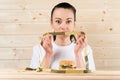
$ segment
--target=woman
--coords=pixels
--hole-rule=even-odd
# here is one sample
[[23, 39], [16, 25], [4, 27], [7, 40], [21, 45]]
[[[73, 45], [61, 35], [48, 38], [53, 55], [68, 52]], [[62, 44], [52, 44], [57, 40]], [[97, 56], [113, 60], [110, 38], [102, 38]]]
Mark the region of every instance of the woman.
[[[78, 34], [78, 36], [75, 40], [75, 36], [73, 35], [59, 35], [53, 36], [49, 34], [45, 35], [44, 35], [42, 40], [42, 44], [34, 46], [33, 51], [33, 56], [31, 61], [30, 68], [36, 69], [36, 68], [40, 67], [40, 63], [42, 66], [42, 67], [46, 68], [59, 69], [59, 65], [60, 61], [65, 60], [70, 60], [74, 61], [77, 68], [82, 69], [86, 69], [86, 65], [87, 63], [85, 61], [84, 53], [85, 49], [88, 56], [88, 64], [89, 62], [88, 68], [91, 70], [95, 70], [94, 59], [93, 61], [92, 51], [90, 47], [87, 43], [87, 40], [85, 35], [83, 34]], [[52, 9], [51, 16], [51, 25], [54, 30], [54, 32], [69, 32], [74, 31], [75, 27], [76, 17], [76, 10], [71, 4], [64, 2], [58, 4]], [[75, 41], [75, 43], [71, 41], [74, 41], [71, 39], [74, 39]]]

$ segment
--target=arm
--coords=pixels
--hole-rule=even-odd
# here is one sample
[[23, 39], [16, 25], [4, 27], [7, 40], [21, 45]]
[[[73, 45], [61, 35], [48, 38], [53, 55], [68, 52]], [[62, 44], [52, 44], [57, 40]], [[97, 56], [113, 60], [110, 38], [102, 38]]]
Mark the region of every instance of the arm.
[[85, 48], [87, 44], [87, 40], [85, 35], [83, 34], [78, 34], [78, 37], [76, 43], [75, 50], [74, 51], [76, 59], [76, 67], [81, 69], [85, 69], [85, 65], [82, 54], [84, 48]]
[[42, 44], [43, 48], [45, 49], [45, 53], [46, 53], [44, 57], [42, 62], [41, 63], [42, 67], [45, 68], [49, 68], [51, 64], [52, 56], [52, 43], [51, 42], [52, 38], [51, 40], [52, 35], [46, 35], [43, 37]]
[[78, 53], [80, 54], [75, 54], [76, 60], [76, 67], [81, 69], [85, 69], [85, 65], [83, 60], [82, 53]]
[[51, 64], [52, 56], [50, 53], [46, 53], [43, 60], [41, 64], [43, 68], [49, 68]]
[[40, 59], [41, 61], [44, 55], [44, 52], [41, 46], [37, 45], [36, 44], [33, 48], [33, 53], [30, 65], [30, 68], [36, 69], [37, 68], [40, 66], [39, 61], [40, 63]]
[[91, 47], [88, 45], [86, 48], [88, 56], [89, 69], [92, 70], [96, 70], [94, 60]]

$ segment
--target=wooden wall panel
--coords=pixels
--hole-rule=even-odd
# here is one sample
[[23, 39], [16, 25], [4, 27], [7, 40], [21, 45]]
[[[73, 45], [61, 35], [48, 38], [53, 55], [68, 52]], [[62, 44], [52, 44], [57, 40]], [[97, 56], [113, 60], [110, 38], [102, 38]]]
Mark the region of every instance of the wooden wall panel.
[[120, 63], [120, 55], [119, 57], [120, 53], [120, 47], [93, 47], [93, 55], [96, 66], [96, 69], [99, 70], [119, 70], [120, 68], [119, 69], [120, 66], [119, 61]]
[[36, 44], [39, 44], [40, 38], [41, 37], [31, 36], [0, 36], [0, 47], [5, 48], [11, 48], [16, 47], [20, 48], [25, 47], [23, 48], [29, 47], [27, 48], [31, 47]]
[[69, 0], [61, 0], [63, 1], [59, 0], [53, 0], [51, 1], [45, 0], [41, 2], [40, 0], [13, 0], [11, 1], [7, 0], [3, 0], [5, 1], [0, 1], [1, 5], [0, 7], [3, 9], [24, 9], [22, 10], [29, 9], [41, 9], [45, 10], [46, 9], [50, 9], [56, 4], [60, 2], [66, 1], [72, 3], [70, 4], [74, 4], [77, 8], [82, 8], [86, 9], [93, 8], [104, 8], [105, 6], [105, 2], [107, 1], [94, 0], [90, 1], [88, 0], [82, 1], [84, 0], [75, 0], [77, 1]]
[[74, 0], [76, 1], [70, 0], [61, 0], [63, 1], [59, 0], [53, 0], [51, 1], [45, 0], [41, 2], [40, 0], [9, 0], [11, 1], [7, 0], [1, 0], [0, 3], [0, 9], [13, 9], [11, 10], [16, 9], [24, 9], [22, 10], [29, 9], [41, 9], [45, 10], [46, 9], [50, 9], [56, 4], [60, 2], [61, 2], [65, 1], [70, 3], [76, 6], [76, 8], [81, 9], [97, 9], [95, 8], [100, 9], [109, 9], [107, 8], [112, 9], [118, 9], [120, 8], [119, 3], [120, 5], [120, 1], [118, 0], [112, 1], [114, 0], [90, 0], [92, 1], [88, 0]]
[[[110, 60], [114, 59], [120, 59], [120, 55], [119, 57], [120, 53], [120, 47], [95, 47], [91, 48], [93, 49], [93, 54], [95, 59], [112, 59]], [[120, 60], [119, 60], [119, 61], [120, 61]]]
[[[32, 23], [28, 24], [12, 23], [0, 23], [0, 34], [3, 35], [36, 35], [40, 36], [44, 33], [49, 31], [53, 31], [50, 25], [51, 24], [45, 23], [47, 24], [38, 24], [40, 23], [36, 24]], [[119, 29], [120, 23], [117, 22], [113, 23], [101, 23], [103, 22], [97, 23], [93, 23], [79, 22], [81, 23], [77, 23], [76, 26], [76, 30], [79, 31], [84, 31], [87, 35], [91, 35], [95, 34], [99, 35], [102, 34], [100, 35], [109, 34], [107, 35], [111, 34], [109, 35], [114, 34], [120, 34], [120, 27]]]
[[119, 29], [120, 24], [116, 22], [110, 22], [112, 23], [108, 22], [97, 22], [93, 23], [89, 22], [91, 23], [87, 22], [81, 22], [82, 23], [78, 23], [76, 26], [76, 30], [78, 30], [86, 32], [87, 35], [98, 35], [99, 36], [100, 35], [104, 35], [109, 34], [107, 35], [116, 34], [120, 34], [120, 27]]
[[102, 34], [104, 35], [92, 35], [88, 36], [88, 40], [91, 45], [91, 46], [98, 47], [120, 47], [120, 35], [113, 35], [115, 34], [111, 35], [106, 35]]
[[24, 69], [24, 68], [29, 66], [30, 64], [30, 60], [13, 60], [15, 59], [11, 60], [7, 59], [9, 60], [0, 60], [0, 65], [1, 63], [0, 68], [3, 69]]
[[0, 65], [1, 63], [0, 68], [8, 68], [12, 69], [23, 68], [29, 65], [32, 54], [32, 47], [37, 44], [39, 44], [40, 38], [41, 38], [43, 33], [50, 31], [53, 31], [51, 27], [50, 26], [50, 12], [54, 5], [60, 2], [66, 1], [72, 4], [76, 7], [77, 11], [77, 17], [76, 30], [80, 31], [84, 31], [87, 35], [88, 39], [88, 43], [90, 44], [93, 49], [93, 52], [96, 66], [97, 70], [120, 70], [120, 63], [119, 65], [120, 59], [120, 51], [120, 14], [120, 0], [61, 0], [52, 0], [50, 1], [46, 0], [42, 1], [38, 0], [0, 0]]
[[[32, 23], [30, 22], [35, 23], [49, 23], [50, 21], [50, 10], [23, 10], [25, 11], [21, 10], [1, 10], [0, 13], [0, 18], [1, 16], [0, 23]], [[77, 19], [78, 23], [81, 22], [90, 22], [88, 23], [93, 22], [112, 22], [116, 21], [114, 22], [119, 22], [120, 18], [120, 14], [119, 16], [120, 10], [113, 10], [109, 9], [111, 10], [107, 9], [109, 10], [105, 9], [106, 10], [102, 9], [88, 9], [90, 10], [82, 9], [83, 10], [79, 9], [77, 11]]]
[[49, 17], [50, 12], [47, 10], [48, 11], [44, 10], [36, 10], [38, 11], [34, 10], [24, 10], [26, 11], [20, 10], [1, 10], [0, 13], [0, 18], [1, 16], [0, 23], [43, 23], [41, 24], [46, 23], [48, 23], [50, 20], [50, 15]]
[[[0, 36], [0, 47], [30, 47], [36, 44], [38, 44], [41, 38], [42, 37], [32, 36]], [[98, 47], [119, 47], [120, 43], [119, 40], [120, 42], [120, 36], [119, 38], [120, 35], [88, 35], [88, 41], [91, 46]]]
[[6, 59], [11, 60], [15, 60], [13, 59], [18, 60], [28, 60], [32, 58], [32, 53], [33, 51], [32, 50], [34, 49], [30, 48], [0, 48], [0, 60], [4, 60], [4, 59], [8, 60]]
[[50, 31], [51, 29], [49, 24], [31, 24], [33, 23], [27, 24], [23, 24], [9, 23], [1, 23], [0, 26], [0, 34], [5, 35], [36, 35], [40, 36], [44, 33]]
[[[97, 59], [96, 61], [95, 59], [96, 69], [101, 70], [119, 70], [120, 63], [119, 65], [120, 60], [118, 59]], [[114, 67], [115, 67], [115, 68], [114, 69]]]

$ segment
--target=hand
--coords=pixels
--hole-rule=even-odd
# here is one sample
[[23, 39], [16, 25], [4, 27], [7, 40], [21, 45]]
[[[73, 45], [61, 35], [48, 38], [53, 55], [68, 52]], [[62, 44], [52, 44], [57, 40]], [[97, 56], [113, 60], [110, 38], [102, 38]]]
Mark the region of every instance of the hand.
[[87, 44], [87, 39], [85, 35], [86, 34], [78, 34], [78, 37], [76, 42], [75, 51], [74, 49], [75, 53], [76, 54], [81, 53], [83, 49]]
[[46, 52], [47, 53], [52, 54], [52, 45], [51, 41], [52, 39], [52, 35], [48, 34], [44, 36], [43, 37], [41, 43], [41, 44], [45, 50]]

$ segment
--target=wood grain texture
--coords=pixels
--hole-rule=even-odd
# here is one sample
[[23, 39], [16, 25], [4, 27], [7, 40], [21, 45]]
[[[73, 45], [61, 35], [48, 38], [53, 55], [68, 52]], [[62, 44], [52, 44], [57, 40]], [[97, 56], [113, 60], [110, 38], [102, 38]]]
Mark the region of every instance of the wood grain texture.
[[0, 80], [41, 80], [39, 79], [45, 80], [49, 80], [47, 79], [52, 80], [81, 80], [79, 79], [84, 80], [119, 80], [120, 78], [120, 71], [96, 71], [91, 73], [85, 74], [87, 73], [83, 74], [64, 74], [60, 73], [62, 74], [52, 73], [42, 72], [28, 71], [23, 72], [21, 71], [16, 70], [12, 69], [14, 70], [1, 70], [0, 76]]
[[119, 61], [120, 57], [119, 54], [120, 56], [120, 47], [93, 47], [92, 50], [93, 48], [93, 53], [95, 60], [99, 59], [103, 60], [101, 59], [105, 60], [104, 59], [108, 60], [106, 59], [112, 59], [110, 60], [114, 59], [118, 59]]
[[10, 48], [19, 47], [20, 48], [25, 47], [23, 48], [28, 47], [28, 48], [34, 46], [35, 44], [39, 44], [40, 38], [41, 37], [32, 36], [28, 36], [30, 35], [26, 36], [24, 35], [20, 36], [22, 35], [18, 36], [14, 35], [16, 36], [0, 36], [0, 47], [5, 48]]
[[[23, 10], [25, 11], [21, 10], [0, 10], [0, 14], [1, 20], [0, 18], [0, 23], [32, 23], [30, 22], [35, 23], [49, 23], [50, 21], [50, 11], [52, 10]], [[120, 10], [102, 9], [86, 9], [88, 10], [84, 9], [78, 9], [77, 12], [77, 21], [80, 22], [90, 22], [88, 23], [93, 22], [91, 23], [96, 22], [119, 22], [120, 18], [120, 14], [119, 16]]]
[[35, 23], [31, 24], [33, 23], [27, 24], [28, 23], [23, 24], [9, 23], [1, 23], [0, 26], [0, 34], [3, 35], [14, 35], [12, 36], [17, 35], [35, 35], [39, 36], [45, 33], [46, 32], [50, 31], [50, 25], [48, 24], [33, 24]]
[[120, 0], [61, 0], [52, 0], [50, 1], [46, 0], [42, 1], [38, 0], [0, 0], [0, 65], [1, 63], [0, 68], [11, 68], [9, 69], [16, 68], [22, 68], [27, 66], [31, 63], [30, 62], [32, 55], [32, 50], [33, 46], [40, 43], [41, 38], [44, 33], [49, 31], [53, 31], [50, 24], [50, 13], [53, 6], [60, 2], [64, 2], [62, 1], [68, 2], [75, 6], [77, 10], [77, 14], [76, 29], [74, 30], [80, 31], [84, 31], [87, 35], [89, 45], [91, 46], [93, 50], [93, 54], [97, 70], [120, 70], [120, 53], [120, 14]]
[[117, 34], [113, 35], [115, 34], [111, 35], [108, 35], [103, 34], [99, 35], [92, 35], [88, 36], [88, 40], [91, 46], [98, 47], [120, 47], [120, 35], [115, 35]]
[[102, 1], [96, 0], [98, 1], [94, 0], [90, 1], [88, 0], [82, 1], [84, 0], [78, 0], [74, 1], [70, 0], [64, 0], [60, 1], [62, 0], [56, 0], [58, 1], [54, 0], [50, 1], [46, 0], [42, 1], [38, 0], [16, 0], [8, 1], [10, 0], [6, 0], [4, 1], [0, 1], [1, 5], [0, 7], [3, 9], [24, 9], [22, 10], [29, 9], [41, 9], [45, 10], [46, 9], [50, 9], [55, 5], [58, 3], [65, 1], [66, 1], [74, 5], [78, 8], [82, 8], [86, 9], [93, 8], [104, 8], [105, 6], [105, 2], [107, 1]]
[[24, 68], [29, 66], [30, 64], [30, 60], [14, 60], [16, 59], [11, 60], [7, 59], [8, 60], [0, 60], [0, 64], [3, 64], [1, 65], [0, 66], [0, 68], [3, 69], [24, 69]]
[[8, 60], [6, 59], [11, 60], [15, 60], [13, 59], [18, 60], [30, 60], [32, 57], [32, 53], [33, 51], [32, 50], [34, 49], [30, 48], [0, 48], [0, 60]]

